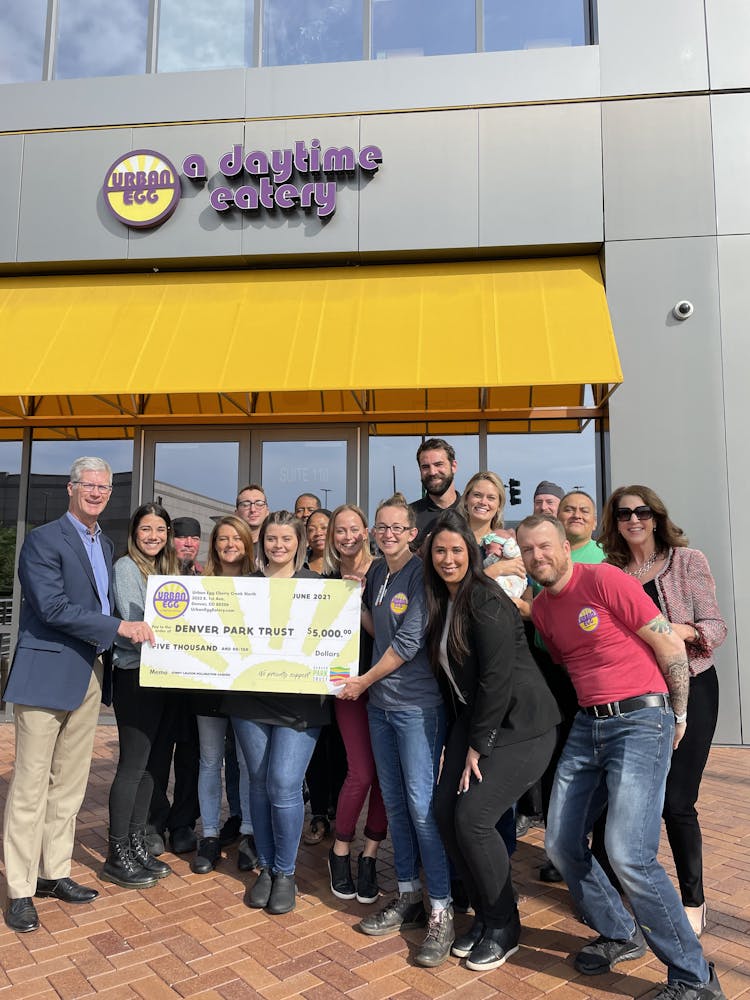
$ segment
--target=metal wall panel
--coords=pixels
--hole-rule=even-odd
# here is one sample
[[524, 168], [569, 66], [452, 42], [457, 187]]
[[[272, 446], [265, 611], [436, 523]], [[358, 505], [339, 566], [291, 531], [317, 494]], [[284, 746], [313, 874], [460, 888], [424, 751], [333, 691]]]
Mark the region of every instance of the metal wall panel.
[[711, 107], [713, 132], [717, 227], [719, 234], [750, 233], [750, 93], [715, 95], [711, 96]]
[[[716, 238], [636, 241], [605, 243], [607, 293], [625, 381], [610, 401], [611, 484], [640, 483], [651, 486], [664, 500], [674, 521], [687, 531], [691, 544], [705, 552], [717, 583], [719, 602], [731, 634], [716, 654], [722, 693], [717, 741], [735, 743], [741, 742], [738, 669], [733, 600], [733, 557], [726, 485], [728, 472], [725, 433]], [[672, 318], [671, 308], [682, 298], [692, 301], [695, 314], [683, 323]]]
[[598, 103], [480, 110], [479, 116], [479, 245], [484, 246], [515, 246], [563, 243], [597, 243], [603, 239], [601, 142], [601, 116]]
[[[748, 374], [750, 370], [750, 340], [747, 335], [748, 323], [748, 276], [750, 272], [750, 235], [720, 237], [718, 242], [719, 275], [721, 295], [721, 316], [728, 475], [726, 486], [717, 480], [715, 484], [717, 492], [727, 488], [730, 516], [731, 533], [725, 540], [726, 549], [731, 546], [734, 563], [734, 601], [738, 626], [738, 662], [745, 666], [750, 662], [750, 628], [746, 609], [750, 606], [750, 541], [746, 527], [746, 499], [750, 492], [750, 464], [747, 457], [747, 425]], [[745, 742], [750, 744], [750, 678], [746, 666], [740, 677], [740, 702]], [[732, 698], [732, 688], [722, 694], [725, 701]]]
[[703, 0], [597, 0], [597, 14], [600, 55], [602, 96], [666, 93], [707, 89], [708, 73]]
[[20, 192], [24, 137], [19, 135], [14, 136], [0, 136], [0, 176], [3, 180], [0, 190], [0, 218], [3, 222], [0, 226], [0, 262], [15, 262], [18, 233]]
[[712, 145], [709, 97], [689, 97], [609, 102], [602, 104], [602, 130], [604, 173], [605, 239], [610, 240], [658, 238], [716, 234], [716, 224], [713, 186]]
[[707, 29], [710, 84], [712, 89], [725, 89], [746, 87], [750, 86], [750, 4], [745, 0], [705, 0]]
[[25, 137], [22, 179], [18, 257], [19, 262], [125, 260], [128, 249], [128, 232], [107, 210], [100, 192], [108, 169], [121, 152], [131, 149], [131, 130], [104, 130], [91, 132], [32, 134]]
[[370, 182], [360, 201], [360, 251], [407, 250], [428, 248], [476, 247], [478, 239], [478, 112], [474, 110], [418, 113], [363, 118], [361, 122], [361, 141], [363, 145], [374, 143], [382, 148], [384, 160], [380, 174]]

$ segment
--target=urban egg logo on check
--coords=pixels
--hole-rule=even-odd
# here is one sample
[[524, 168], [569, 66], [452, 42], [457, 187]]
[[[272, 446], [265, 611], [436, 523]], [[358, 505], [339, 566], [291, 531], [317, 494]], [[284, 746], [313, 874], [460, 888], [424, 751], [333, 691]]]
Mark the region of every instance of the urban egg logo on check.
[[183, 615], [190, 605], [190, 595], [184, 585], [175, 581], [169, 581], [158, 588], [153, 599], [154, 610], [162, 618], [170, 620], [175, 619]]
[[578, 615], [578, 623], [580, 628], [586, 632], [592, 632], [599, 626], [599, 617], [596, 611], [590, 607], [583, 607]]

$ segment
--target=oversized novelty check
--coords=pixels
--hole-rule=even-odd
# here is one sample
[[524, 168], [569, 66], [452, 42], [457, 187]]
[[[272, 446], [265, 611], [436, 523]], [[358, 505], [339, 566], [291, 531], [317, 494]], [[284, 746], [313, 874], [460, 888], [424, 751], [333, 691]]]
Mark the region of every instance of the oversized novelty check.
[[361, 589], [358, 581], [311, 579], [269, 579], [258, 577], [184, 577], [148, 576], [145, 617], [157, 636], [154, 646], [144, 645], [141, 652], [140, 681], [143, 686], [220, 690], [264, 691], [327, 694], [335, 690], [331, 682], [358, 675], [361, 601]]

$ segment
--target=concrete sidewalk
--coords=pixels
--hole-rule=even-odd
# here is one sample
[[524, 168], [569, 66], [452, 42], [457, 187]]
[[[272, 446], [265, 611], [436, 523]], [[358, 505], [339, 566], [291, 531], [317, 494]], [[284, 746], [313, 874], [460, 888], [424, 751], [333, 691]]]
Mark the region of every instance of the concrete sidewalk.
[[[165, 855], [175, 873], [148, 891], [130, 891], [97, 881], [106, 843], [107, 799], [117, 753], [117, 731], [112, 726], [99, 726], [87, 796], [80, 816], [72, 877], [101, 891], [92, 906], [67, 906], [54, 900], [37, 900], [42, 929], [29, 935], [18, 935], [0, 926], [0, 998], [75, 998], [96, 995], [118, 1000], [193, 997], [203, 1000], [293, 999], [322, 1000], [344, 996], [362, 1000], [439, 998], [533, 1000], [540, 997], [568, 1000], [645, 997], [666, 978], [664, 968], [649, 952], [644, 958], [618, 967], [623, 971], [592, 979], [575, 973], [571, 956], [591, 934], [572, 914], [565, 886], [549, 886], [535, 880], [542, 853], [542, 831], [534, 828], [520, 844], [513, 863], [523, 923], [522, 946], [504, 967], [479, 977], [453, 958], [435, 971], [415, 967], [412, 958], [421, 931], [374, 940], [356, 931], [357, 921], [371, 908], [335, 899], [328, 886], [326, 856], [330, 841], [300, 851], [298, 877], [301, 894], [296, 911], [275, 919], [242, 904], [246, 881], [236, 869], [236, 848], [231, 848], [218, 870], [206, 877], [191, 874], [188, 857]], [[711, 752], [700, 803], [704, 840], [709, 923], [703, 941], [707, 956], [715, 962], [727, 998], [750, 997], [750, 758], [747, 749], [719, 748]], [[0, 794], [4, 803], [11, 771], [14, 727], [0, 724]], [[386, 891], [394, 887], [391, 850], [387, 844], [379, 866]], [[664, 840], [661, 857], [671, 872], [671, 856]], [[459, 931], [472, 918], [458, 917]]]

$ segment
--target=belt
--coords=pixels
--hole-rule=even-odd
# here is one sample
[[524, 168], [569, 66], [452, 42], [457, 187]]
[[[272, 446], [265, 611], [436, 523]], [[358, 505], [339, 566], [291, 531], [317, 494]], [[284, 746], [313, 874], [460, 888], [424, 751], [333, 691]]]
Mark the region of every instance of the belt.
[[650, 707], [656, 707], [671, 708], [670, 695], [652, 693], [617, 701], [585, 707], [580, 706], [581, 710], [589, 716], [597, 718], [618, 716], [628, 712]]

